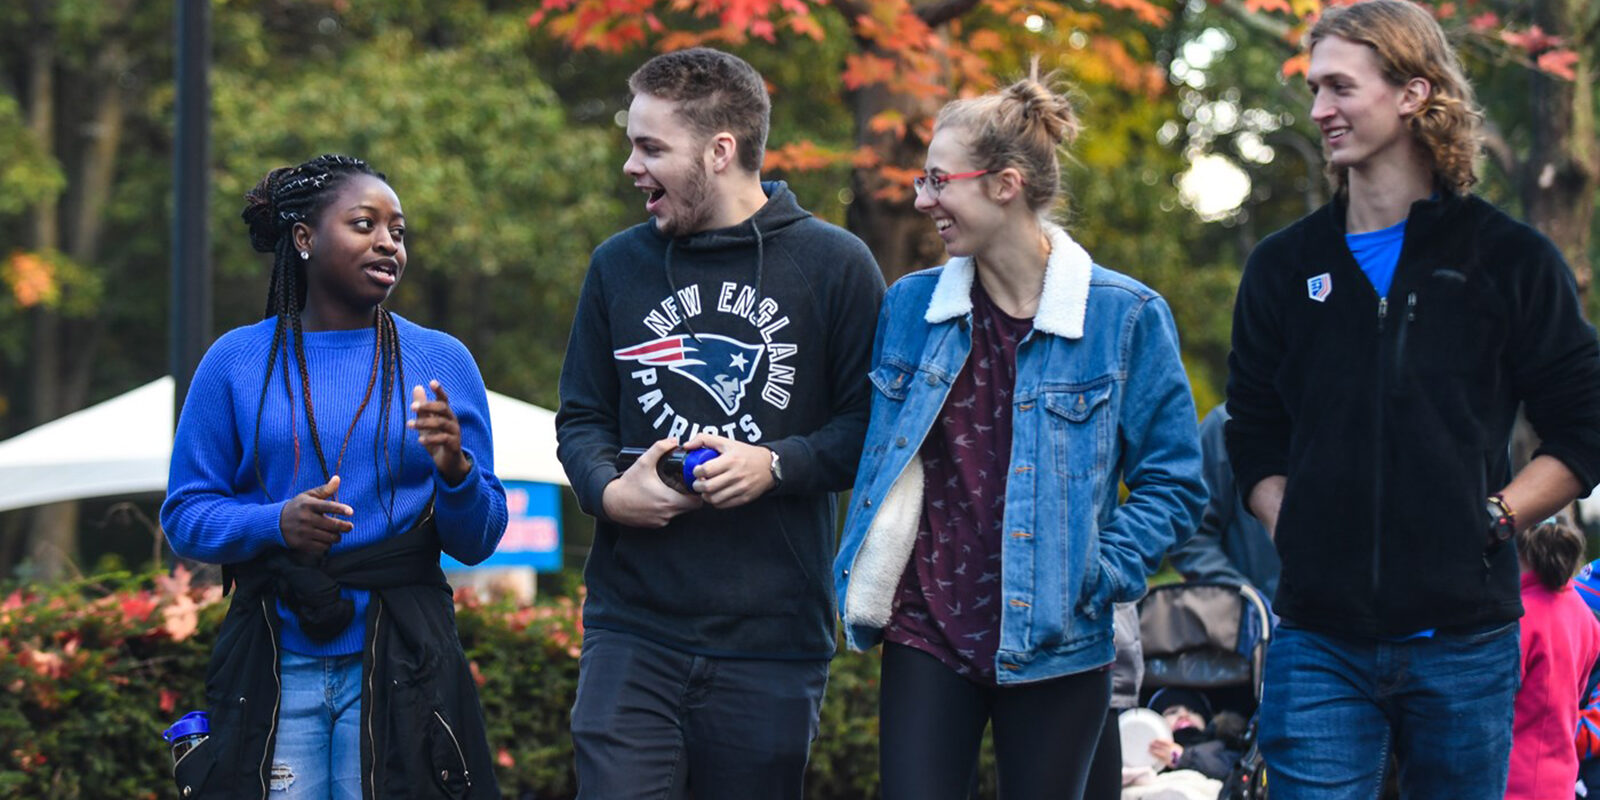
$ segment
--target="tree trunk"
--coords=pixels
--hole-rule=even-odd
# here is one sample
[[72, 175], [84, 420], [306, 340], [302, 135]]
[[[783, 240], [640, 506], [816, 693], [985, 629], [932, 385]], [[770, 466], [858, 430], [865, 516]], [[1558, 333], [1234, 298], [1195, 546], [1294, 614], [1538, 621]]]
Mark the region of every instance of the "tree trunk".
[[[1526, 118], [1532, 122], [1532, 146], [1518, 178], [1519, 188], [1527, 221], [1549, 237], [1560, 250], [1574, 273], [1581, 294], [1587, 292], [1592, 274], [1588, 253], [1597, 179], [1600, 174], [1600, 149], [1596, 142], [1594, 83], [1591, 72], [1595, 66], [1592, 42], [1573, 41], [1579, 56], [1575, 81], [1566, 81], [1540, 71], [1530, 71], [1530, 98]], [[1534, 23], [1550, 33], [1570, 40], [1581, 29], [1580, 10], [1588, 0], [1551, 0], [1534, 4]]]
[[31, 515], [21, 511], [0, 513], [0, 576], [10, 577], [15, 574], [15, 568], [24, 556], [21, 550], [25, 532], [25, 524]]
[[[98, 262], [106, 207], [112, 194], [117, 160], [125, 125], [127, 107], [122, 75], [129, 68], [126, 42], [112, 39], [98, 56], [92, 78], [94, 97], [90, 123], [82, 135], [86, 140], [78, 149], [77, 190], [71, 194], [70, 225], [67, 252], [78, 264], [89, 265]], [[64, 320], [60, 338], [69, 359], [62, 365], [62, 403], [58, 413], [67, 413], [86, 406], [96, 353], [107, 326], [105, 315], [95, 315], [87, 319]], [[107, 281], [113, 285], [120, 276], [108, 270]]]
[[[904, 274], [941, 263], [944, 259], [944, 249], [928, 219], [914, 208], [911, 186], [894, 187], [874, 169], [856, 169], [852, 179], [853, 200], [847, 212], [847, 224], [871, 249], [887, 282], [891, 283]], [[870, 122], [878, 114], [887, 110], [899, 111], [906, 120], [931, 119], [938, 109], [937, 102], [892, 94], [879, 84], [855, 91], [851, 98], [858, 146], [870, 147], [886, 164], [905, 166], [920, 164], [925, 157], [926, 147], [909, 128], [905, 134], [871, 131]], [[893, 55], [877, 52], [886, 57]]]
[[[62, 210], [58, 202], [45, 203], [35, 212], [35, 247], [62, 251], [77, 264], [90, 265], [96, 261], [127, 111], [121, 77], [128, 64], [125, 43], [113, 40], [99, 52], [93, 70], [84, 77], [93, 99], [81, 126], [75, 118], [63, 128], [61, 146], [57, 148], [56, 98], [61, 88], [54, 79], [56, 54], [49, 36], [40, 36], [30, 54], [30, 129], [46, 152], [60, 159], [76, 157], [74, 188], [68, 195], [67, 231], [62, 231]], [[95, 352], [105, 325], [103, 318], [73, 320], [65, 318], [58, 308], [40, 307], [33, 310], [30, 375], [32, 421], [36, 426], [83, 407], [87, 400]], [[34, 512], [25, 556], [31, 563], [31, 577], [41, 580], [64, 578], [73, 568], [79, 545], [79, 507], [75, 501], [41, 507]]]
[[[61, 405], [59, 315], [54, 309], [38, 307], [31, 312], [30, 375], [29, 379], [31, 422], [36, 425], [55, 418]], [[24, 557], [31, 565], [31, 577], [41, 580], [55, 580], [65, 575], [76, 550], [76, 508], [66, 511], [58, 505], [40, 508], [34, 513]], [[29, 49], [28, 66], [28, 127], [38, 145], [47, 156], [55, 153], [55, 84], [56, 51], [53, 33], [46, 24], [41, 24]], [[34, 210], [32, 222], [32, 244], [35, 249], [44, 252], [57, 250], [60, 239], [59, 205], [54, 201], [43, 203]], [[36, 19], [44, 22], [44, 12], [36, 10]]]
[[[1600, 175], [1600, 147], [1596, 144], [1595, 93], [1592, 71], [1595, 67], [1594, 41], [1574, 39], [1575, 34], [1586, 29], [1580, 17], [1586, 0], [1551, 0], [1534, 4], [1534, 23], [1569, 42], [1579, 55], [1575, 81], [1566, 81], [1537, 70], [1530, 71], [1530, 95], [1526, 119], [1531, 120], [1532, 146], [1516, 177], [1526, 221], [1548, 236], [1561, 252], [1572, 271], [1582, 300], [1586, 297], [1592, 278], [1589, 247], [1597, 179]], [[1513, 467], [1520, 470], [1537, 450], [1539, 438], [1519, 412], [1511, 443]]]
[[111, 195], [116, 163], [126, 112], [122, 75], [128, 67], [126, 45], [113, 39], [98, 55], [95, 68], [94, 109], [83, 135], [89, 140], [80, 159], [81, 166], [73, 195], [75, 199], [66, 251], [78, 262], [87, 263], [96, 258], [105, 215], [104, 210]]

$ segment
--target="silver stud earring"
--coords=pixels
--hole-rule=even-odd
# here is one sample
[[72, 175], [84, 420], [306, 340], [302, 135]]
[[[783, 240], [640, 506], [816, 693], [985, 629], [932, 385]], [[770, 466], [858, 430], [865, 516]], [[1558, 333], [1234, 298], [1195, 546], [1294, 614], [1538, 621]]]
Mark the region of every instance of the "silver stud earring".
[[310, 256], [308, 251], [299, 251], [299, 257], [303, 260], [309, 260]]

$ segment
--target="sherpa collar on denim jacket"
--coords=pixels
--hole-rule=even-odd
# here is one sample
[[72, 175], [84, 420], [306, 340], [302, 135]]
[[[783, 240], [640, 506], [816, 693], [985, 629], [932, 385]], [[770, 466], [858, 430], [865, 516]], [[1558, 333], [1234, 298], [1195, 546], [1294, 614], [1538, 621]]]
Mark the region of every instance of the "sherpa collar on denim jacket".
[[[1070, 339], [1078, 339], [1083, 337], [1092, 268], [1091, 256], [1060, 227], [1045, 221], [1042, 226], [1052, 247], [1047, 262], [1043, 290], [1033, 324], [1036, 330]], [[972, 313], [971, 291], [975, 275], [974, 258], [952, 257], [945, 265], [930, 299], [924, 319], [932, 325]]]

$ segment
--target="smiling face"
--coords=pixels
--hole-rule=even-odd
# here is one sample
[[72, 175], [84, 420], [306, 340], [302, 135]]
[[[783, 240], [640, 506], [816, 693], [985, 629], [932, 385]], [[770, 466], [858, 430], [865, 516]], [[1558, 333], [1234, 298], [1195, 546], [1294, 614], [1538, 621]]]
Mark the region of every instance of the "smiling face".
[[1426, 83], [1417, 78], [1411, 86], [1396, 86], [1384, 77], [1377, 54], [1368, 46], [1337, 36], [1328, 36], [1313, 45], [1307, 76], [1308, 84], [1314, 96], [1311, 116], [1322, 132], [1323, 142], [1332, 165], [1357, 170], [1395, 165], [1397, 159], [1425, 158], [1406, 123], [1406, 115], [1415, 112], [1420, 105], [1419, 91], [1426, 97]]
[[982, 169], [974, 161], [961, 129], [956, 127], [941, 127], [934, 133], [925, 163], [925, 173], [930, 178], [924, 188], [916, 192], [915, 208], [931, 218], [950, 256], [972, 256], [983, 251], [1004, 222], [1003, 210], [987, 194], [988, 182], [996, 177], [992, 174], [947, 181], [935, 192], [934, 185], [946, 176], [974, 172]]
[[1199, 713], [1182, 704], [1175, 704], [1162, 711], [1162, 715], [1174, 732], [1188, 728], [1204, 729], [1206, 725], [1206, 719]]
[[353, 175], [342, 183], [311, 225], [296, 224], [294, 231], [296, 249], [311, 254], [305, 265], [307, 295], [301, 323], [306, 330], [350, 329], [371, 325], [374, 308], [384, 301], [402, 276], [407, 258], [404, 241], [405, 221], [398, 196], [386, 182], [372, 175]]
[[680, 237], [708, 229], [715, 212], [708, 163], [710, 138], [697, 134], [676, 111], [677, 103], [647, 94], [637, 94], [631, 104], [627, 118], [627, 135], [633, 147], [623, 171], [646, 196], [645, 210], [654, 218], [659, 232], [670, 237]]

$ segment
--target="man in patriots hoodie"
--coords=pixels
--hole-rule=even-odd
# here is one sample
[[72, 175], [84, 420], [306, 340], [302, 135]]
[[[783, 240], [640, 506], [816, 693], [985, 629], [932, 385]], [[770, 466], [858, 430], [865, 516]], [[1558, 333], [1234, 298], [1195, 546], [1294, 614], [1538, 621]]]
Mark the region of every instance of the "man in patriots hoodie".
[[[798, 798], [835, 643], [830, 568], [835, 541], [834, 493], [851, 486], [871, 406], [867, 374], [883, 280], [869, 249], [856, 237], [805, 212], [785, 184], [759, 180], [771, 108], [762, 77], [745, 61], [717, 50], [697, 48], [656, 56], [632, 75], [627, 130], [632, 149], [623, 171], [645, 195], [650, 220], [614, 235], [595, 250], [583, 288], [560, 381], [558, 453], [583, 509], [597, 519], [586, 569], [585, 635], [572, 722], [580, 798]], [[696, 468], [692, 494], [680, 494], [658, 479], [656, 463], [678, 447], [714, 449], [718, 456]], [[622, 448], [645, 448], [636, 461], [618, 464]]]

